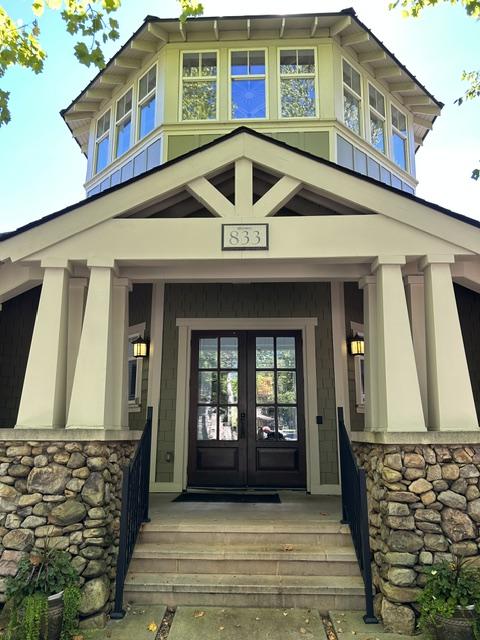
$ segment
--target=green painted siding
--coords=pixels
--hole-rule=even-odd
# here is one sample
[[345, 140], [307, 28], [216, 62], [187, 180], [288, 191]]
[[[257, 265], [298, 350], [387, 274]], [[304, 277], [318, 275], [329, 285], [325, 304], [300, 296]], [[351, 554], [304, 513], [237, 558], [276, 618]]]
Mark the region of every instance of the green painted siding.
[[[151, 314], [152, 284], [135, 284], [129, 296], [129, 325], [131, 326], [145, 322], [146, 324], [145, 336], [148, 340], [150, 334]], [[129, 428], [143, 430], [146, 420], [146, 415], [148, 383], [149, 358], [145, 358], [142, 367], [142, 382], [141, 405], [141, 411], [129, 412]]]
[[480, 318], [480, 295], [473, 291], [462, 286], [455, 284], [454, 286], [461, 327], [471, 381], [474, 398], [478, 417], [480, 421], [480, 338], [479, 334]]
[[[363, 293], [358, 287], [358, 282], [347, 282], [344, 286], [345, 312], [346, 336], [351, 336], [351, 322], [363, 324], [364, 320], [363, 311]], [[348, 385], [350, 412], [350, 427], [352, 431], [364, 431], [364, 414], [357, 412], [356, 405], [355, 370], [354, 358], [348, 354], [347, 358], [348, 378]]]
[[[323, 158], [329, 159], [329, 132], [306, 131], [300, 132], [271, 132], [262, 130], [262, 133], [289, 145]], [[220, 137], [220, 134], [193, 134], [189, 135], [168, 135], [168, 161], [176, 158], [202, 146]]]
[[178, 332], [176, 324], [176, 318], [215, 317], [223, 318], [240, 317], [318, 317], [316, 332], [318, 413], [323, 416], [323, 424], [319, 426], [320, 448], [321, 482], [325, 484], [337, 484], [338, 478], [336, 439], [336, 421], [330, 287], [329, 283], [271, 283], [267, 284], [166, 284], [165, 289], [163, 355], [160, 400], [156, 480], [160, 482], [171, 482], [173, 478], [173, 462], [165, 462], [165, 453], [174, 451], [175, 439], [175, 417], [177, 382]]
[[37, 287], [4, 303], [0, 312], [0, 428], [7, 428], [14, 427], [16, 423], [23, 384], [37, 310], [41, 291], [41, 287]]

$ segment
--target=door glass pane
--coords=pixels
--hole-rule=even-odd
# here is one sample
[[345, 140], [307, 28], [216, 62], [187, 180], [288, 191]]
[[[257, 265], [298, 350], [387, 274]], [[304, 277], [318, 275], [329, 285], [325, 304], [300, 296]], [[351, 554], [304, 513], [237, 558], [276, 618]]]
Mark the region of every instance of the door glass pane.
[[296, 397], [296, 371], [279, 371], [277, 375], [277, 399], [278, 403], [295, 404], [297, 400]]
[[297, 407], [278, 407], [277, 411], [278, 419], [278, 433], [279, 439], [291, 440], [298, 440], [297, 413]]
[[202, 403], [215, 404], [218, 400], [218, 375], [216, 371], [203, 371], [199, 373], [199, 402]]
[[203, 338], [199, 340], [199, 369], [210, 369], [217, 368], [217, 338]]
[[295, 368], [295, 337], [277, 337], [277, 368]]
[[256, 337], [256, 368], [274, 368], [274, 337]]
[[238, 440], [238, 408], [234, 405], [229, 407], [220, 407], [219, 412], [219, 439], [231, 441], [234, 440]]
[[259, 404], [267, 404], [275, 402], [274, 384], [275, 376], [274, 371], [256, 371], [256, 402]]
[[256, 407], [256, 420], [257, 440], [275, 439], [275, 407], [271, 406]]
[[198, 408], [197, 431], [197, 440], [214, 440], [217, 436], [217, 407], [210, 407], [200, 406]]
[[226, 369], [234, 369], [238, 368], [238, 338], [234, 337], [221, 337], [220, 340], [220, 367]]
[[238, 373], [235, 371], [231, 371], [227, 372], [220, 372], [220, 403], [225, 404], [234, 404], [238, 403]]

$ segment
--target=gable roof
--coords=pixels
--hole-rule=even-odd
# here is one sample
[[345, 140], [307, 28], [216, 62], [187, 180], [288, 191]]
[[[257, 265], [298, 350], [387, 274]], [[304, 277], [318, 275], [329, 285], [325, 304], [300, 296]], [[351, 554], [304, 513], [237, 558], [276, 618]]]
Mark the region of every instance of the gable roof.
[[22, 226], [15, 230], [0, 234], [0, 244], [14, 237], [66, 215], [78, 212], [83, 208], [98, 200], [106, 198], [110, 194], [117, 191], [128, 189], [130, 185], [142, 181], [154, 174], [165, 172], [168, 168], [185, 161], [200, 154], [205, 151], [244, 134], [257, 138], [281, 149], [296, 153], [317, 163], [334, 169], [339, 172], [375, 186], [378, 189], [392, 193], [401, 198], [406, 199], [427, 207], [434, 211], [476, 228], [480, 229], [480, 221], [458, 213], [414, 195], [404, 192], [364, 175], [277, 140], [242, 125], [232, 132], [220, 137], [215, 140], [122, 183], [109, 188], [104, 191]]
[[[379, 51], [384, 52], [384, 59], [374, 61], [373, 71], [396, 68], [400, 74], [393, 76], [391, 91], [398, 95], [401, 101], [408, 100], [407, 106], [415, 114], [418, 109], [418, 117], [415, 123], [415, 136], [423, 142], [443, 106], [386, 46], [357, 16], [353, 7], [338, 12], [279, 15], [206, 16], [190, 18], [183, 24], [179, 19], [163, 18], [148, 15], [140, 26], [110, 60], [106, 65], [65, 109], [60, 112], [80, 147], [85, 151], [89, 124], [107, 95], [132, 72], [132, 60], [141, 67], [144, 59], [170, 42], [198, 41], [199, 33], [203, 31], [211, 32], [213, 41], [224, 32], [226, 41], [241, 30], [250, 37], [256, 28], [288, 35], [289, 27], [297, 34], [305, 32], [310, 38], [316, 34], [339, 38], [342, 46], [348, 46], [361, 55]], [[124, 58], [128, 62], [123, 70], [121, 62]], [[359, 39], [357, 34], [365, 34], [365, 40]]]

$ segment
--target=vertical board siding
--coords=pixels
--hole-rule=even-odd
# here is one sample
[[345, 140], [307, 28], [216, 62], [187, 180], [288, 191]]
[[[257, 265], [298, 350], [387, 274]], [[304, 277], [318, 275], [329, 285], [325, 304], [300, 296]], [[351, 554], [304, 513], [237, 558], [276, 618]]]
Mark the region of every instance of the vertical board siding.
[[14, 427], [16, 423], [34, 325], [40, 297], [41, 287], [39, 286], [9, 300], [3, 304], [0, 313], [0, 428], [6, 428]]
[[178, 339], [177, 318], [220, 318], [291, 317], [317, 317], [319, 322], [316, 328], [317, 386], [318, 411], [323, 417], [323, 424], [319, 427], [321, 484], [336, 484], [338, 480], [336, 421], [330, 287], [330, 283], [262, 283], [258, 284], [165, 284], [165, 302], [163, 348], [156, 478], [156, 482], [171, 482], [173, 478], [173, 461], [166, 462], [166, 452], [174, 452], [177, 375]]
[[454, 284], [454, 288], [464, 344], [474, 399], [478, 418], [480, 419], [480, 336], [479, 332], [480, 322], [480, 295], [477, 293], [458, 284]]
[[[145, 338], [149, 339], [150, 333], [152, 290], [152, 284], [134, 284], [132, 290], [129, 295], [129, 326], [131, 326], [145, 322], [146, 326], [145, 331]], [[134, 429], [143, 430], [146, 420], [146, 415], [148, 383], [149, 358], [145, 358], [142, 367], [141, 409], [142, 410], [135, 412], [129, 412], [129, 428]]]
[[[351, 322], [362, 324], [364, 323], [363, 306], [363, 293], [359, 288], [357, 282], [347, 282], [344, 286], [346, 337], [350, 336], [351, 332]], [[358, 412], [356, 406], [355, 362], [353, 356], [347, 355], [348, 381], [348, 390], [350, 409], [350, 425], [348, 425], [352, 431], [364, 431], [364, 414]]]

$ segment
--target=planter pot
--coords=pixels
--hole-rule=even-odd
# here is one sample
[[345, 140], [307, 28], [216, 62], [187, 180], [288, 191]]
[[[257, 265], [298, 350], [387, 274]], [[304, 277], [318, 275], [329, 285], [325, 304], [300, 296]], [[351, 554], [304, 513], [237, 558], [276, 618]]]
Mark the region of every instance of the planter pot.
[[473, 629], [473, 624], [475, 617], [475, 613], [473, 605], [468, 607], [462, 608], [458, 607], [455, 615], [451, 618], [440, 618], [436, 630], [436, 634], [437, 640], [475, 640]]
[[59, 640], [62, 627], [64, 605], [63, 604], [63, 591], [48, 597], [48, 626], [47, 633], [45, 633], [45, 629], [42, 630], [42, 640]]

